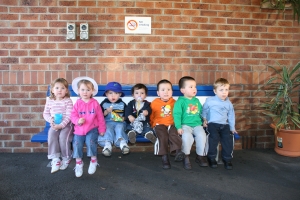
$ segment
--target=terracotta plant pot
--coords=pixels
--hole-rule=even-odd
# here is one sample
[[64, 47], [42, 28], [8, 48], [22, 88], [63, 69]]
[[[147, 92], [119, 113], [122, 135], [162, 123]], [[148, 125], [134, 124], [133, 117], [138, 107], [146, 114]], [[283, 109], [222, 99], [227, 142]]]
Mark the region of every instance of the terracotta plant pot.
[[[280, 155], [291, 157], [299, 157], [300, 155], [300, 130], [291, 130], [279, 129], [275, 135], [275, 152], [279, 154]], [[274, 128], [274, 126], [275, 125], [271, 124], [271, 127]]]

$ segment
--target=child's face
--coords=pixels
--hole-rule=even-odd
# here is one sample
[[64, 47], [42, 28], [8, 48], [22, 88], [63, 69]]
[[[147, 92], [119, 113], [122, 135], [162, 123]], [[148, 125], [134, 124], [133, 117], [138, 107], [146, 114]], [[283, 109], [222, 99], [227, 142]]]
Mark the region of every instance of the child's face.
[[85, 101], [89, 100], [92, 96], [93, 95], [93, 91], [91, 86], [85, 84], [81, 84], [78, 90], [78, 93], [82, 100]]
[[227, 83], [226, 85], [218, 86], [215, 90], [214, 88], [214, 92], [221, 100], [225, 100], [228, 96], [229, 92], [229, 86]]
[[141, 88], [142, 89], [138, 89], [134, 90], [134, 92], [133, 96], [136, 101], [141, 101], [141, 102], [146, 98], [146, 94], [145, 89]]
[[184, 94], [184, 96], [188, 98], [192, 98], [196, 96], [197, 93], [196, 82], [192, 80], [187, 80], [186, 82], [185, 80], [184, 87], [179, 90]]
[[113, 91], [110, 90], [105, 93], [106, 95], [106, 96], [111, 103], [115, 103], [120, 98], [121, 94], [122, 93], [117, 93]]
[[67, 92], [68, 92], [66, 87], [61, 83], [55, 83], [54, 87], [52, 89], [52, 93], [55, 95], [56, 99], [56, 100], [60, 100], [64, 98]]
[[167, 101], [171, 98], [173, 93], [172, 86], [168, 83], [163, 83], [159, 85], [159, 90], [158, 88], [157, 94], [160, 98], [163, 101]]

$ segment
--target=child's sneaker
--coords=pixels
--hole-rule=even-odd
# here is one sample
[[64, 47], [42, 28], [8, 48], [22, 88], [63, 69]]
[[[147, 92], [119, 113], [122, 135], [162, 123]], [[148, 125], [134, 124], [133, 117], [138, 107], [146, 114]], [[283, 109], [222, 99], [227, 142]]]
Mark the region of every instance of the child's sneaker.
[[74, 169], [75, 171], [75, 176], [77, 177], [81, 177], [83, 173], [83, 165], [84, 165], [83, 161], [78, 161], [80, 162], [76, 162], [76, 165]]
[[124, 155], [129, 153], [130, 151], [129, 146], [126, 144], [125, 143], [121, 149], [123, 155], [124, 153]]
[[132, 144], [136, 143], [136, 135], [135, 131], [131, 130], [128, 132], [128, 138], [130, 143]]
[[156, 138], [153, 133], [154, 132], [150, 131], [145, 134], [145, 138], [149, 140], [154, 144], [156, 142]]
[[105, 146], [102, 151], [102, 154], [107, 157], [111, 156], [112, 152], [111, 154], [112, 150], [112, 147], [109, 147]]
[[56, 172], [60, 169], [61, 165], [61, 160], [58, 158], [54, 158], [53, 160], [52, 158], [51, 165], [51, 173], [55, 173]]
[[98, 165], [97, 160], [93, 161], [95, 162], [91, 161], [90, 162], [90, 163], [88, 171], [89, 174], [94, 174], [96, 171], [97, 166], [99, 166], [99, 163]]
[[60, 167], [60, 170], [65, 170], [67, 168], [71, 161], [71, 159], [63, 159], [61, 163], [62, 163]]

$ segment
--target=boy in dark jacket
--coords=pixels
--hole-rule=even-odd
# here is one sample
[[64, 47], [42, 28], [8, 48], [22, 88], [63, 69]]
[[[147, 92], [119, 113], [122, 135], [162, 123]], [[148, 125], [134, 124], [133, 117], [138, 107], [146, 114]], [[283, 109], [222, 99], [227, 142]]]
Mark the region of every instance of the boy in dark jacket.
[[131, 92], [134, 99], [128, 103], [128, 104], [125, 110], [125, 120], [127, 123], [127, 130], [129, 141], [130, 143], [134, 144], [136, 141], [136, 137], [137, 133], [142, 135], [153, 143], [155, 143], [156, 139], [151, 128], [150, 123], [150, 116], [151, 112], [150, 103], [146, 100], [145, 99], [147, 96], [148, 89], [147, 88], [144, 84], [139, 83], [132, 87]]

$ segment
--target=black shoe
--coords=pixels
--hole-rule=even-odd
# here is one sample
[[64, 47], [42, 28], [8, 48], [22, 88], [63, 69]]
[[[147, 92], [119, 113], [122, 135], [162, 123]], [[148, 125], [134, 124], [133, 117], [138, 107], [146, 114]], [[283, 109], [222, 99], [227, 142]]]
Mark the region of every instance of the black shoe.
[[176, 149], [175, 160], [174, 158], [175, 162], [179, 162], [183, 160], [185, 156], [185, 155], [179, 148], [177, 151]]
[[231, 161], [224, 161], [223, 159], [224, 164], [224, 168], [228, 170], [232, 170], [233, 168]]
[[215, 159], [210, 160], [212, 159], [208, 159], [208, 163], [211, 168], [217, 168], [217, 163]]
[[163, 169], [170, 169], [171, 167], [169, 160], [168, 155], [163, 155], [162, 158]]
[[191, 170], [192, 169], [191, 164], [189, 159], [189, 155], [185, 155], [185, 156], [183, 160], [183, 168], [187, 170]]
[[207, 157], [205, 156], [201, 156], [197, 155], [195, 161], [195, 162], [199, 164], [200, 167], [207, 167], [208, 166]]

